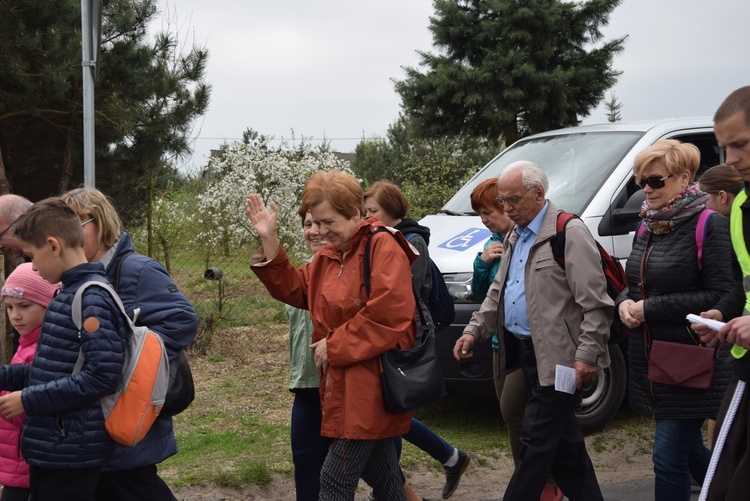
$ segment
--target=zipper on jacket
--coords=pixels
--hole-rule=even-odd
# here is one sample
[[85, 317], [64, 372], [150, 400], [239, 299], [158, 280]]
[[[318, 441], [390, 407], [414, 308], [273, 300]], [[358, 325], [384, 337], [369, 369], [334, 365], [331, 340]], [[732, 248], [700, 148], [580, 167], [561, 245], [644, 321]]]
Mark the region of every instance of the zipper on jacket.
[[66, 433], [63, 421], [62, 415], [58, 415], [57, 418], [57, 425], [60, 433], [62, 437], [66, 437]]
[[340, 268], [337, 278], [340, 278], [342, 274], [344, 265], [342, 261]]
[[[645, 275], [646, 265], [650, 256], [650, 254], [656, 244], [650, 243], [650, 234], [649, 236], [646, 247], [644, 250], [644, 254], [642, 266], [643, 270], [641, 274], [641, 280], [638, 285], [642, 295], [645, 295]], [[652, 405], [652, 419], [656, 419], [656, 401], [654, 391], [654, 384], [652, 381], [648, 381], [650, 394]], [[647, 368], [650, 358], [650, 349], [644, 340], [644, 344], [643, 349]], [[645, 316], [645, 304], [644, 306], [644, 318]]]
[[[644, 271], [642, 278], [641, 276], [641, 281], [638, 285], [639, 289], [643, 292], [645, 291], [645, 271], [648, 259], [650, 258], [650, 254], [655, 246], [653, 244], [643, 250], [645, 254], [643, 267]], [[645, 310], [644, 313], [645, 316]]]

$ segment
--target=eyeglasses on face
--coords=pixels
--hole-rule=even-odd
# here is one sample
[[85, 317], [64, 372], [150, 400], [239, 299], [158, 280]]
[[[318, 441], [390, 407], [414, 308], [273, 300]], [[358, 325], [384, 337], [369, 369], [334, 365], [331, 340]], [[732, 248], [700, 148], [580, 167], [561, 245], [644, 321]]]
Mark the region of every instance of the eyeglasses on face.
[[528, 189], [522, 194], [518, 196], [508, 197], [501, 197], [499, 196], [495, 198], [496, 202], [504, 206], [509, 205], [514, 206], [519, 203], [522, 198], [530, 191], [536, 186], [532, 186], [532, 187]]
[[17, 220], [15, 220], [9, 224], [5, 229], [0, 232], [0, 240], [2, 240], [2, 239], [5, 235], [15, 224]]
[[665, 180], [673, 176], [669, 174], [665, 176], [661, 176], [656, 174], [643, 178], [637, 183], [642, 189], [647, 185], [653, 189], [659, 189], [665, 187]]
[[95, 220], [92, 218], [90, 218], [86, 220], [81, 222], [81, 227], [82, 227], [91, 222]]

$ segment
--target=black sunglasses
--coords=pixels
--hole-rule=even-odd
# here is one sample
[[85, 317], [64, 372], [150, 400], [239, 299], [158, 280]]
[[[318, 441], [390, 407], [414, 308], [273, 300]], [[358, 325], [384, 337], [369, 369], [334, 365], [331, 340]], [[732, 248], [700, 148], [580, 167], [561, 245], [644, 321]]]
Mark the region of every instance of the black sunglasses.
[[665, 187], [665, 180], [673, 176], [670, 174], [665, 176], [661, 176], [656, 174], [641, 179], [638, 184], [642, 189], [647, 185], [653, 189], [659, 189]]

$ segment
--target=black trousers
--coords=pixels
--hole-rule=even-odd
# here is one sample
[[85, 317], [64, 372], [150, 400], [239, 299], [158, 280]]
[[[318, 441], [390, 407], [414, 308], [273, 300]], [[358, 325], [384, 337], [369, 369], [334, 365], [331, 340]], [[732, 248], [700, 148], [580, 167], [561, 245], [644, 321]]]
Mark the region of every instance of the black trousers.
[[590, 458], [586, 450], [583, 435], [576, 420], [574, 409], [580, 399], [580, 391], [571, 394], [555, 391], [554, 386], [543, 387], [539, 385], [535, 353], [533, 347], [524, 347], [516, 343], [520, 364], [531, 393], [525, 409], [521, 437], [520, 459], [516, 466], [504, 496], [504, 501], [539, 501], [550, 471], [565, 496], [572, 501], [604, 501], [601, 493]]
[[31, 501], [95, 501], [94, 491], [101, 472], [101, 468], [74, 469], [55, 469], [30, 466]]
[[96, 501], [177, 501], [167, 484], [157, 475], [157, 465], [149, 465], [125, 471], [103, 472], [96, 487]]
[[30, 488], [22, 488], [18, 487], [4, 486], [2, 490], [2, 494], [0, 497], [0, 501], [29, 501], [30, 497]]

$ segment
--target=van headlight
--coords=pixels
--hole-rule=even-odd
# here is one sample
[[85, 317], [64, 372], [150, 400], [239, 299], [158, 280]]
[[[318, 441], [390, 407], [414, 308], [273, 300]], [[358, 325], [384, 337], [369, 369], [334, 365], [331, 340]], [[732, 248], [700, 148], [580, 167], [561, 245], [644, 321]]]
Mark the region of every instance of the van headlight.
[[443, 275], [445, 283], [454, 303], [475, 303], [474, 297], [472, 293], [471, 284], [473, 276], [473, 273], [447, 273]]

